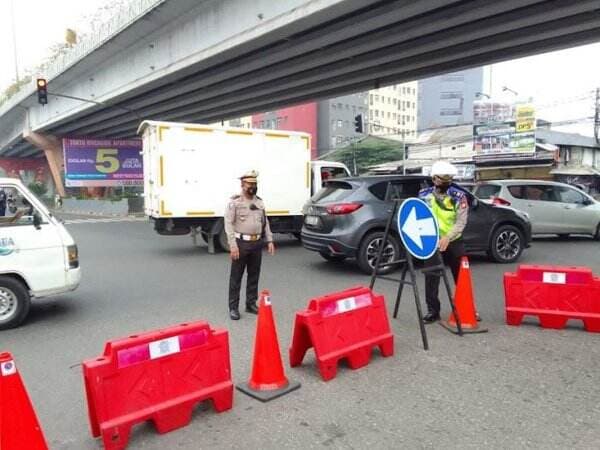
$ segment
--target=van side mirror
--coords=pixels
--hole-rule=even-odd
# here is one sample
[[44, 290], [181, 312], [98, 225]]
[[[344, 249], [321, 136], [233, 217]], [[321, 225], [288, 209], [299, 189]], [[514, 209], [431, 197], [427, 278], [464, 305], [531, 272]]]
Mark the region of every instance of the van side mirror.
[[42, 220], [42, 217], [36, 212], [34, 212], [33, 217], [33, 224], [37, 231], [41, 229]]

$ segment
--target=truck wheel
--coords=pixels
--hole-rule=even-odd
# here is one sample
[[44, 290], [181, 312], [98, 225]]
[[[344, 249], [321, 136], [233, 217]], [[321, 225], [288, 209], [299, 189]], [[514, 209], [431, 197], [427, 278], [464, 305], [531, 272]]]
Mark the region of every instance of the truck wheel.
[[[380, 248], [383, 243], [384, 231], [374, 231], [366, 236], [363, 240], [358, 251], [357, 260], [359, 267], [365, 274], [371, 275], [373, 270], [376, 259]], [[395, 236], [390, 234], [382, 254], [382, 262], [389, 262], [398, 260], [400, 256], [400, 244]], [[386, 266], [378, 271], [378, 274], [386, 274], [391, 272], [396, 269], [396, 266]]]
[[0, 330], [12, 328], [16, 327], [21, 324], [28, 314], [30, 307], [30, 296], [27, 288], [19, 281], [13, 278], [6, 276], [0, 276]]
[[522, 234], [519, 229], [511, 225], [502, 225], [493, 233], [488, 254], [493, 261], [500, 263], [511, 263], [517, 260], [520, 256], [523, 250], [523, 241]]

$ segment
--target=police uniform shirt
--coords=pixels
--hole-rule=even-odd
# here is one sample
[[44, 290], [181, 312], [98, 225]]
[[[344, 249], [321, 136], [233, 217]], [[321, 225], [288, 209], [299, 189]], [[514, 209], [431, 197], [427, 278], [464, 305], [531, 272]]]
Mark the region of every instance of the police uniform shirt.
[[[263, 232], [263, 220], [266, 221], [264, 228], [264, 239], [269, 243], [273, 241], [273, 237], [266, 214], [264, 202], [260, 198], [256, 197], [250, 200], [242, 195], [232, 197], [225, 212], [225, 229], [229, 245], [232, 249], [237, 247], [235, 233], [250, 235], [261, 235]], [[252, 208], [253, 204], [257, 208]]]

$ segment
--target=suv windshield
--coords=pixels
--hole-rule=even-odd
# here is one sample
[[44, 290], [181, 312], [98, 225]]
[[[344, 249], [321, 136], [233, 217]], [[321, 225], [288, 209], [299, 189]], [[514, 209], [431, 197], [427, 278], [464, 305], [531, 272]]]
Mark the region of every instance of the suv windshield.
[[325, 183], [324, 187], [315, 194], [312, 199], [313, 202], [335, 202], [340, 200], [348, 196], [352, 192], [353, 188], [351, 184], [347, 182], [337, 181], [331, 181]]

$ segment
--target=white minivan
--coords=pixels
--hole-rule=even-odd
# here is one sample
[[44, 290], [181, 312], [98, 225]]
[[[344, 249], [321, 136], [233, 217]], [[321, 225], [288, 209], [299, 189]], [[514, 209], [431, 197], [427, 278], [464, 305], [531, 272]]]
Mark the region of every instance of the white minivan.
[[38, 298], [72, 291], [78, 287], [81, 277], [78, 256], [78, 250], [74, 240], [59, 220], [52, 215], [48, 210], [18, 179], [0, 178], [0, 330], [16, 327], [25, 319], [29, 311], [31, 298]]

